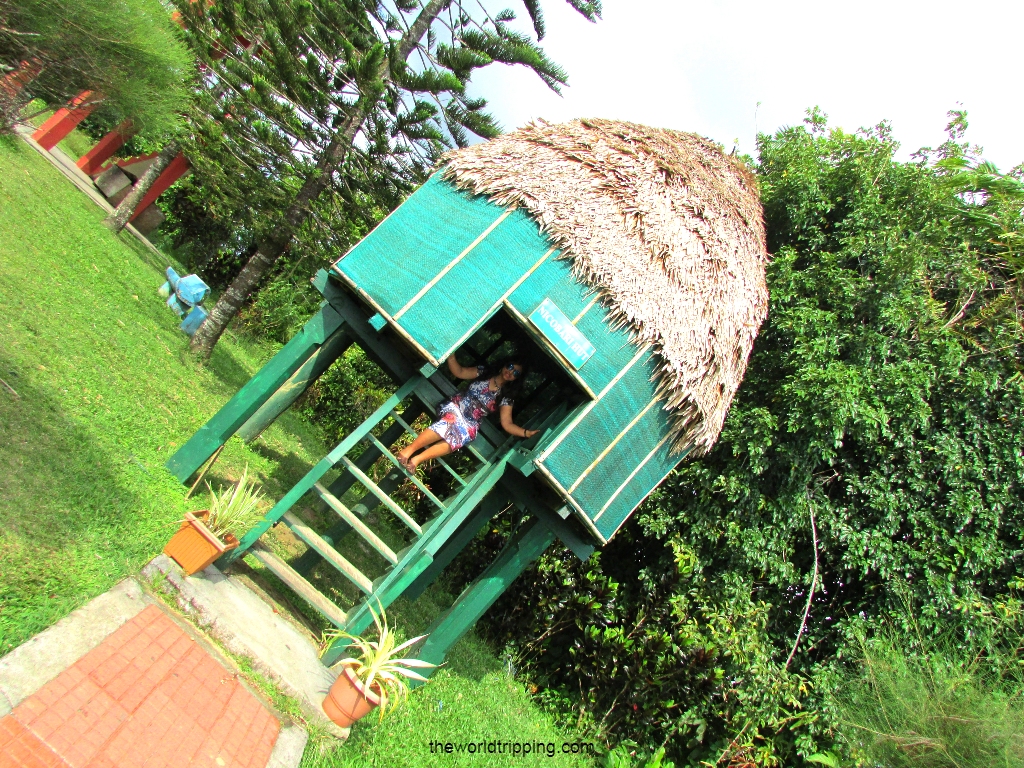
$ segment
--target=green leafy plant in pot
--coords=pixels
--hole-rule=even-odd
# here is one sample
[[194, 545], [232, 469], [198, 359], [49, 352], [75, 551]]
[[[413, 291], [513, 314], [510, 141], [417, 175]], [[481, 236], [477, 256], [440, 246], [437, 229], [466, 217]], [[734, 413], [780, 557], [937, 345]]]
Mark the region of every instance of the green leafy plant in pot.
[[181, 566], [188, 576], [207, 567], [223, 554], [239, 545], [235, 532], [241, 533], [252, 527], [262, 516], [260, 509], [264, 497], [261, 491], [256, 488], [255, 481], [249, 478], [247, 465], [239, 481], [217, 493], [207, 484], [210, 494], [209, 509], [186, 513], [179, 529], [164, 548], [164, 552]]
[[438, 666], [415, 658], [398, 658], [399, 654], [424, 639], [425, 634], [398, 644], [395, 630], [389, 626], [383, 610], [379, 615], [370, 609], [379, 634], [376, 640], [369, 640], [340, 631], [325, 632], [323, 639], [324, 650], [333, 639], [343, 638], [350, 641], [349, 650], [358, 652], [354, 658], [343, 658], [333, 666], [341, 670], [322, 705], [324, 711], [333, 722], [342, 727], [349, 727], [378, 706], [381, 719], [403, 701], [409, 694], [408, 680], [427, 680], [414, 669], [434, 668]]

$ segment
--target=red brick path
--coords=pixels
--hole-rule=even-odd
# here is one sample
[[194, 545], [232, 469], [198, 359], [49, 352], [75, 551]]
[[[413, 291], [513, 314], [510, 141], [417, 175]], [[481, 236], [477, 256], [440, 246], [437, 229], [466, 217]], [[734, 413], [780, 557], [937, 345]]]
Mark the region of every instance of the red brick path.
[[265, 768], [281, 726], [274, 716], [221, 665], [158, 608], [152, 604], [89, 653], [0, 720], [0, 768], [185, 768], [189, 766], [248, 768]]

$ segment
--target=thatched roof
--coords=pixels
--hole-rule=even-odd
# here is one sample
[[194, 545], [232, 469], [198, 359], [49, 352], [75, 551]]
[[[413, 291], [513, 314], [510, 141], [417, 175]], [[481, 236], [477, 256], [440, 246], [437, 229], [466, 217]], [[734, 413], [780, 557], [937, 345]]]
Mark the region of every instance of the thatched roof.
[[697, 455], [706, 453], [717, 439], [730, 404], [742, 378], [756, 334], [767, 313], [768, 296], [765, 279], [767, 256], [762, 213], [754, 178], [742, 163], [725, 155], [715, 143], [696, 135], [607, 120], [589, 119], [554, 125], [538, 122], [485, 143], [447, 153], [445, 176], [460, 188], [486, 195], [499, 205], [522, 205], [539, 223], [541, 229], [573, 264], [574, 276], [598, 291], [615, 321], [629, 325], [637, 344], [653, 344], [659, 360], [659, 393], [672, 415], [675, 451], [692, 447]]

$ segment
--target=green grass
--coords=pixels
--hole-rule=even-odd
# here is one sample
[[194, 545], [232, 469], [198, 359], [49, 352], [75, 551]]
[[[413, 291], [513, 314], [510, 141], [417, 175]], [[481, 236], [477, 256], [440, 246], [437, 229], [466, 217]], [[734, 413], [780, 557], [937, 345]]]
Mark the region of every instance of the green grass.
[[[18, 140], [0, 138], [0, 378], [18, 393], [0, 388], [0, 655], [133, 573], [160, 551], [184, 510], [202, 508], [162, 465], [277, 349], [226, 334], [207, 366], [198, 365], [187, 352], [187, 338], [177, 329], [178, 321], [156, 295], [165, 265], [130, 237], [114, 237], [101, 225], [103, 214], [42, 158]], [[355, 727], [352, 738], [341, 747], [314, 732], [304, 766], [464, 766], [498, 764], [494, 755], [430, 754], [429, 741], [538, 741], [557, 745], [578, 739], [561, 731], [531, 700], [522, 683], [510, 677], [486, 645], [471, 633], [452, 649], [448, 664], [401, 709], [380, 724], [372, 717]], [[246, 464], [272, 498], [278, 498], [326, 452], [317, 431], [287, 412], [251, 448], [230, 440], [211, 474], [214, 485], [235, 479]], [[422, 631], [452, 599], [437, 585], [415, 603], [399, 602], [389, 614], [408, 633]], [[559, 756], [499, 758], [514, 765], [586, 766], [594, 760]], [[314, 582], [345, 605], [356, 597], [322, 566], [313, 575]], [[342, 548], [358, 565], [370, 568], [372, 556], [351, 536]], [[323, 621], [293, 597], [314, 632]], [[272, 545], [279, 550], [300, 547], [284, 533]], [[313, 520], [315, 511], [299, 510]]]
[[[0, 396], [0, 494], [6, 514], [0, 536], [0, 652], [9, 649], [139, 567], [160, 550], [173, 524], [190, 505], [183, 497], [184, 489], [161, 467], [167, 456], [234, 392], [273, 350], [229, 339], [216, 353], [208, 370], [193, 363], [186, 353], [186, 338], [176, 327], [176, 319], [156, 295], [164, 265], [128, 239], [115, 238], [100, 225], [104, 214], [29, 148], [12, 140], [0, 146], [0, 304], [5, 308], [0, 326], [0, 376], [19, 394], [16, 398], [4, 387]], [[289, 419], [288, 432], [278, 426], [279, 461], [230, 443], [217, 470], [230, 477], [248, 462], [273, 494], [281, 491], [314, 456], [302, 444], [320, 450], [314, 433]]]
[[860, 669], [852, 671], [833, 698], [841, 736], [859, 764], [882, 765], [892, 768], [1018, 768], [1024, 764], [1024, 678], [1021, 673], [1020, 652], [1024, 640], [1008, 621], [1010, 642], [986, 642], [973, 649], [963, 638], [924, 639], [919, 633], [884, 631], [870, 640], [861, 639]]

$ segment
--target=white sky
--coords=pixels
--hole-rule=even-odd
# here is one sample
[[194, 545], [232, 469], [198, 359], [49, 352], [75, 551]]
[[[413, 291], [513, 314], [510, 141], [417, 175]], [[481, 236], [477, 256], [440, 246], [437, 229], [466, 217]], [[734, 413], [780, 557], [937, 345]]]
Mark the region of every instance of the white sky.
[[[904, 159], [921, 146], [935, 146], [943, 141], [947, 111], [960, 105], [968, 111], [968, 140], [985, 148], [985, 157], [1005, 171], [1024, 161], [1021, 49], [1016, 48], [1024, 21], [1024, 3], [994, 0], [911, 2], [904, 0], [862, 0], [857, 3], [802, 0], [690, 2], [666, 0], [604, 0], [603, 20], [591, 25], [560, 0], [542, 0], [548, 27], [543, 48], [569, 73], [569, 86], [559, 98], [526, 69], [495, 66], [475, 72], [473, 91], [487, 96], [493, 112], [508, 131], [538, 116], [556, 123], [576, 117], [614, 118], [704, 134], [731, 149], [737, 139], [740, 152], [755, 154], [755, 134], [802, 122], [807, 107], [819, 105], [834, 125], [849, 131], [889, 119]], [[527, 19], [521, 4], [508, 0], [521, 19]]]

